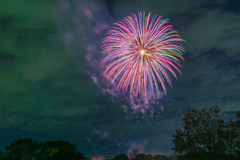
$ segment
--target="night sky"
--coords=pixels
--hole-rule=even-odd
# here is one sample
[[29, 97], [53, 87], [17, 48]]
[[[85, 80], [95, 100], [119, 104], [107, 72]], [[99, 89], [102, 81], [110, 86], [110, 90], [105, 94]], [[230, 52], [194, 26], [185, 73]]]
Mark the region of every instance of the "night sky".
[[[48, 0], [0, 0], [0, 151], [4, 151], [4, 147], [10, 144], [13, 140], [21, 138], [31, 138], [35, 141], [62, 140], [77, 144], [78, 149], [87, 157], [100, 156], [113, 158], [116, 154], [126, 154], [133, 148], [137, 148], [144, 153], [170, 155], [173, 146], [172, 137], [176, 129], [182, 127], [181, 118], [188, 109], [210, 107], [217, 104], [222, 112], [227, 118], [234, 118], [236, 112], [240, 110], [240, 0], [234, 0], [129, 0], [57, 0], [49, 2]], [[167, 95], [162, 94], [160, 98], [154, 98], [145, 103], [131, 97], [118, 92], [103, 76], [101, 67], [99, 67], [101, 42], [108, 30], [112, 28], [112, 24], [138, 11], [160, 15], [164, 19], [168, 18], [173, 27], [186, 42], [182, 44], [186, 51], [183, 56], [185, 60], [182, 64], [182, 75], [177, 74], [178, 79], [173, 79], [173, 89], [167, 85]]]

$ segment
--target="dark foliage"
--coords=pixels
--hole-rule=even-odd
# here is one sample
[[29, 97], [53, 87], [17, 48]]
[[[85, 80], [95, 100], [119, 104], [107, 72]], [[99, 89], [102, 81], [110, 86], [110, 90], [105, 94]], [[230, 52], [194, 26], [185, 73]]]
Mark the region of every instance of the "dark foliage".
[[114, 158], [114, 160], [129, 160], [127, 156], [128, 155], [122, 154], [118, 154], [120, 155], [116, 155]]
[[11, 145], [5, 147], [6, 152], [5, 153], [2, 157], [2, 160], [11, 160], [30, 159], [38, 155], [38, 151], [39, 153], [41, 143], [38, 143], [36, 140], [35, 142], [28, 138], [23, 139], [15, 140], [10, 144]]
[[133, 148], [130, 152], [128, 156], [130, 159], [135, 159], [136, 156], [141, 153], [137, 148]]
[[[220, 111], [217, 106], [209, 108], [205, 108], [200, 110], [190, 109], [188, 113], [184, 114], [183, 122], [184, 126], [183, 125], [184, 130], [178, 129], [176, 130], [176, 134], [173, 135], [174, 139], [173, 141], [174, 145], [173, 151], [176, 153], [179, 160], [206, 160], [204, 159], [211, 160], [235, 160], [239, 158], [237, 156], [239, 152], [239, 140], [240, 136], [239, 131], [239, 120], [237, 121], [230, 120], [228, 123], [224, 123], [225, 117], [222, 115], [220, 115]], [[239, 118], [240, 113], [236, 114]]]
[[154, 158], [149, 154], [138, 154], [135, 158], [135, 160], [151, 160]]
[[76, 149], [76, 145], [75, 144], [64, 141], [47, 141], [43, 143], [40, 143], [36, 141], [35, 142], [28, 138], [23, 139], [15, 140], [10, 144], [11, 145], [5, 147], [6, 152], [5, 152], [0, 160], [83, 160], [85, 159], [83, 154]]
[[153, 159], [156, 160], [168, 160], [168, 157], [167, 157], [163, 155], [158, 155], [158, 154], [154, 156]]

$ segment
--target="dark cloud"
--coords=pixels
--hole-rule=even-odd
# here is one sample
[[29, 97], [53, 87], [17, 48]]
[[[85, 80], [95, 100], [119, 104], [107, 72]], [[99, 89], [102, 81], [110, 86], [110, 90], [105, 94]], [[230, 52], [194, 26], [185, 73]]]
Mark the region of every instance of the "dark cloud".
[[10, 28], [12, 24], [12, 23], [14, 20], [14, 18], [13, 17], [9, 17], [5, 16], [7, 17], [0, 17], [0, 26], [4, 28]]
[[240, 1], [238, 0], [226, 0], [226, 1], [223, 6], [225, 11], [232, 12], [236, 14], [239, 14], [240, 13], [239, 9], [240, 5]]
[[10, 61], [16, 60], [16, 57], [12, 54], [5, 54], [0, 52], [0, 61], [5, 61], [9, 60]]
[[116, 1], [109, 0], [105, 0], [106, 7], [108, 8], [109, 13], [113, 15], [114, 17], [114, 3], [115, 5]]

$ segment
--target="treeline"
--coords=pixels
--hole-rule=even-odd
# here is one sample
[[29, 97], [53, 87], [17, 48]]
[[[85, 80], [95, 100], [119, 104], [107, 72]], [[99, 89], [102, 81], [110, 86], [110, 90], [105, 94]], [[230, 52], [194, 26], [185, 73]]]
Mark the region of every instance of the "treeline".
[[[159, 155], [153, 156], [149, 154], [139, 154], [137, 149], [133, 150], [129, 155], [130, 159], [141, 160], [176, 160], [174, 159], [183, 160], [240, 160], [240, 111], [236, 113], [236, 120], [230, 120], [226, 122], [226, 117], [222, 114], [220, 114], [220, 110], [217, 105], [212, 107], [200, 109], [200, 110], [195, 109], [191, 109], [186, 113], [184, 114], [182, 119], [183, 125], [183, 129], [178, 128], [173, 136], [173, 140], [174, 148], [171, 149], [174, 151], [174, 156], [170, 157]], [[122, 159], [127, 160], [127, 155], [119, 155], [114, 158], [116, 160], [120, 160]]]
[[[183, 129], [178, 128], [173, 136], [173, 140], [174, 148], [171, 148], [174, 152], [173, 156], [169, 157], [158, 155], [153, 156], [149, 154], [143, 154], [136, 148], [132, 149], [128, 156], [124, 154], [115, 155], [114, 160], [189, 160], [240, 160], [240, 112], [236, 112], [236, 120], [232, 120], [225, 122], [226, 117], [222, 114], [220, 114], [220, 111], [216, 105], [210, 108], [204, 108], [199, 110], [195, 109], [191, 109], [183, 115]], [[64, 141], [47, 141], [43, 143], [35, 141], [26, 137], [25, 139], [14, 140], [10, 145], [5, 147], [5, 152], [0, 152], [0, 160], [86, 160], [90, 158], [84, 157], [83, 153], [77, 150], [75, 144]]]
[[35, 141], [32, 141], [32, 139], [26, 138], [24, 139], [14, 140], [10, 145], [5, 147], [5, 153], [1, 152], [0, 153], [0, 160], [85, 160], [84, 154], [80, 152], [76, 149], [76, 145], [72, 143], [70, 143], [66, 141], [59, 141], [61, 140], [55, 141], [47, 141], [43, 143]]
[[198, 110], [194, 109], [190, 109], [183, 117], [183, 129], [176, 129], [176, 134], [173, 135], [173, 141], [174, 147], [172, 149], [179, 160], [240, 160], [240, 112], [236, 112], [236, 121], [232, 120], [225, 122], [226, 117], [220, 113], [218, 106], [214, 106], [210, 108], [205, 108]]
[[[159, 154], [152, 156], [154, 155], [149, 154], [145, 154], [141, 153], [138, 149], [134, 148], [130, 153], [128, 156], [124, 154], [120, 154], [115, 156], [113, 160], [177, 160], [177, 157], [176, 156], [172, 156], [168, 157], [163, 155], [159, 155]], [[139, 152], [134, 152], [137, 151]]]

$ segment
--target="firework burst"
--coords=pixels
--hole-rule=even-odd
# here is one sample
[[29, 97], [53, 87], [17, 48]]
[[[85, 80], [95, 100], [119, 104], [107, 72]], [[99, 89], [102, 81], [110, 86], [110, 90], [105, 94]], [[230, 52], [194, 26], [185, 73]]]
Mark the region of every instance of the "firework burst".
[[116, 85], [119, 90], [128, 91], [132, 94], [138, 96], [138, 95], [147, 96], [156, 92], [159, 97], [160, 93], [160, 84], [166, 95], [166, 90], [165, 81], [172, 87], [171, 80], [172, 82], [172, 76], [177, 78], [175, 71], [182, 72], [178, 69], [181, 67], [179, 59], [184, 60], [182, 57], [182, 53], [184, 49], [180, 43], [183, 41], [179, 36], [176, 31], [172, 29], [172, 25], [169, 25], [167, 19], [161, 21], [161, 16], [154, 15], [150, 22], [150, 12], [146, 18], [144, 13], [138, 13], [138, 17], [134, 14], [131, 16], [125, 17], [117, 23], [114, 23], [115, 27], [107, 33], [109, 35], [103, 39], [102, 44], [102, 53], [101, 51], [102, 59], [100, 65], [104, 65], [106, 67], [104, 73], [107, 79], [111, 79], [112, 83], [116, 83]]

